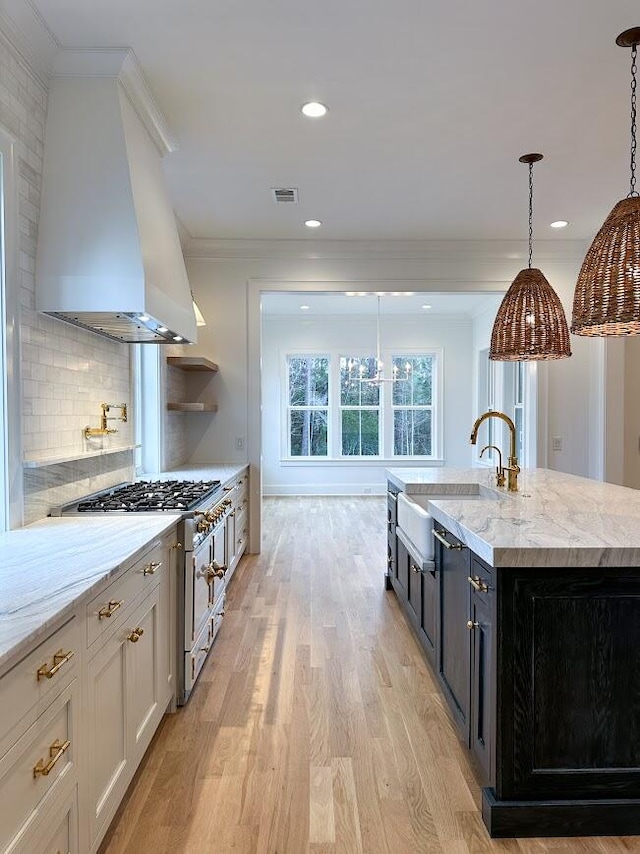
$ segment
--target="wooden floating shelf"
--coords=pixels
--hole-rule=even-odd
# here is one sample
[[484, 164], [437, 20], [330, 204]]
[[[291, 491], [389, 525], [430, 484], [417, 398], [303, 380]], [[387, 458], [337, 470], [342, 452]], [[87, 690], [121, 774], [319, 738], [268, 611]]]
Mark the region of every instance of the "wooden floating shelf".
[[218, 408], [217, 404], [213, 404], [196, 402], [183, 403], [177, 402], [168, 402], [167, 405], [168, 410], [183, 412], [217, 412]]
[[173, 356], [167, 356], [167, 364], [181, 369], [185, 371], [192, 371], [209, 372], [214, 373], [218, 371], [218, 365], [215, 363], [203, 357]]

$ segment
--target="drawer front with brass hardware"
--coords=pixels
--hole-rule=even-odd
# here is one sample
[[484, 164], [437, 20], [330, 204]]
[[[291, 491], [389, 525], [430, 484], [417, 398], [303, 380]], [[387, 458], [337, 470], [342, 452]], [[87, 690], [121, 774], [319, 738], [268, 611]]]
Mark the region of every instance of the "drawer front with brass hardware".
[[4, 704], [0, 718], [0, 755], [42, 712], [45, 706], [76, 676], [78, 668], [78, 654], [81, 644], [78, 619], [72, 618], [0, 679], [0, 688], [3, 697], [11, 698], [10, 703]]
[[127, 612], [141, 594], [151, 591], [159, 582], [163, 571], [161, 544], [156, 542], [153, 547], [115, 581], [90, 601], [86, 608], [87, 620], [87, 645], [90, 646], [100, 638], [105, 638], [111, 635], [122, 622]]
[[18, 835], [22, 837], [29, 832], [48, 803], [76, 776], [75, 753], [77, 740], [75, 719], [78, 707], [78, 680], [74, 680], [4, 756], [0, 762], [0, 850], [21, 850], [19, 846], [14, 846], [13, 842]]

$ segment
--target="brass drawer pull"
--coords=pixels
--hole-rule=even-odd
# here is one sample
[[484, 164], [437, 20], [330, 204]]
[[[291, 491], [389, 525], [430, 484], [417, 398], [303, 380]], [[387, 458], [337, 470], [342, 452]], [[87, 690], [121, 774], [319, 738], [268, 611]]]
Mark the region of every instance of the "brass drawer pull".
[[114, 612], [120, 608], [124, 604], [124, 600], [110, 600], [109, 603], [98, 611], [98, 615], [99, 619], [106, 618], [110, 618]]
[[39, 775], [48, 776], [58, 761], [70, 746], [71, 742], [67, 740], [61, 743], [56, 739], [50, 747], [50, 761], [45, 765], [44, 760], [40, 759], [33, 769], [33, 775], [36, 779]]
[[173, 544], [170, 546], [171, 550], [178, 550], [182, 548], [183, 546], [181, 542], [177, 542]]
[[140, 627], [136, 627], [127, 637], [128, 640], [133, 643], [137, 643], [142, 635], [144, 634], [144, 629]]
[[60, 650], [54, 654], [53, 661], [53, 666], [49, 669], [46, 663], [37, 671], [37, 678], [38, 682], [42, 678], [50, 679], [59, 671], [61, 667], [73, 657], [75, 653], [71, 650], [66, 653], [62, 650]]
[[153, 562], [153, 561], [143, 568], [143, 576], [151, 575], [155, 574], [158, 569], [162, 566], [162, 562]]
[[466, 624], [467, 628], [471, 630], [478, 628], [479, 626], [478, 622], [472, 621], [473, 620], [468, 620]]
[[478, 592], [488, 592], [489, 588], [487, 584], [477, 575], [473, 576], [474, 577], [469, 576], [468, 579], [469, 584]]
[[446, 549], [453, 550], [462, 550], [467, 548], [464, 544], [460, 543], [455, 544], [449, 543], [446, 539], [444, 535], [445, 531], [440, 531], [434, 528], [432, 531], [433, 535]]

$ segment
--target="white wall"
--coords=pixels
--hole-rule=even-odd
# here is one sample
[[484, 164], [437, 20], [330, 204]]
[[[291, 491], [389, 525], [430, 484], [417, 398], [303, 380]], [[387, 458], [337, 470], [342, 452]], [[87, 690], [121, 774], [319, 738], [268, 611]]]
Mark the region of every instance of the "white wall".
[[[308, 349], [312, 351], [323, 350], [346, 353], [376, 352], [376, 318], [355, 316], [297, 317], [262, 316], [262, 414], [263, 494], [340, 494], [385, 493], [385, 467], [403, 465], [397, 458], [377, 461], [330, 462], [282, 461], [281, 384], [284, 358], [287, 352]], [[443, 462], [448, 465], [468, 466], [471, 462], [471, 447], [468, 442], [468, 430], [472, 420], [472, 322], [468, 320], [437, 316], [405, 317], [392, 316], [383, 318], [381, 325], [381, 347], [383, 351], [398, 348], [441, 351], [443, 392], [442, 441]], [[419, 465], [429, 465], [422, 460]]]

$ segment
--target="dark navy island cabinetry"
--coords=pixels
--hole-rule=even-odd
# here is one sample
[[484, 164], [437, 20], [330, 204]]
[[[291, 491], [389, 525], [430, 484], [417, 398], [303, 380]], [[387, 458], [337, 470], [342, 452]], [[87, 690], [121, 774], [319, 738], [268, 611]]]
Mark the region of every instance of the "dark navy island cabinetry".
[[393, 588], [439, 682], [460, 737], [473, 757], [472, 765], [483, 787], [483, 818], [491, 837], [640, 834], [640, 569], [632, 567], [491, 566], [434, 519], [435, 561], [424, 561], [399, 526], [395, 526], [395, 546], [389, 538], [389, 554], [396, 560], [386, 584]]

